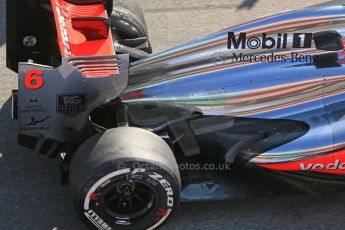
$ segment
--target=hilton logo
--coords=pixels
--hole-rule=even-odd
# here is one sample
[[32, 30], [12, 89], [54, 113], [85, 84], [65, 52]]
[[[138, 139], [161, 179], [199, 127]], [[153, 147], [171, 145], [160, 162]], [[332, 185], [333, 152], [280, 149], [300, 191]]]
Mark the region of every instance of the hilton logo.
[[[247, 47], [250, 49], [283, 49], [287, 48], [288, 37], [288, 33], [278, 33], [276, 37], [269, 36], [264, 32], [261, 37], [250, 37], [248, 38], [246, 33], [239, 33], [237, 37], [234, 32], [228, 32], [228, 49], [246, 49]], [[293, 33], [292, 40], [293, 38], [292, 48], [311, 48], [312, 45], [313, 35], [312, 33]]]

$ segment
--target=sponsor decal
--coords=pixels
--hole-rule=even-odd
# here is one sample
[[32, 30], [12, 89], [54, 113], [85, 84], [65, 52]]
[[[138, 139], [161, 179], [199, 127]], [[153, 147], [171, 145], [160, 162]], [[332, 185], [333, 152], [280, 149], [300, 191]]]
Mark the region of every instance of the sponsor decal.
[[171, 208], [173, 207], [174, 201], [173, 195], [173, 191], [169, 182], [165, 179], [159, 174], [155, 172], [151, 175], [148, 176], [155, 180], [159, 182], [165, 189], [167, 194], [167, 206]]
[[84, 213], [87, 218], [99, 229], [102, 230], [112, 230], [112, 228], [105, 222], [92, 210], [88, 210], [88, 211]]
[[317, 56], [307, 55], [299, 55], [301, 54], [294, 52], [292, 52], [287, 55], [278, 55], [273, 53], [256, 55], [257, 54], [249, 54], [237, 53], [239, 54], [233, 53], [229, 59], [231, 59], [237, 62], [246, 62], [250, 63], [255, 62], [261, 62], [265, 63], [266, 62], [271, 63], [275, 62], [276, 63], [284, 63], [290, 61], [288, 62], [295, 63], [312, 63], [316, 60]]
[[[247, 49], [245, 48], [254, 49], [286, 49], [289, 35], [288, 33], [279, 33], [275, 36], [268, 36], [267, 33], [263, 33], [261, 37], [252, 37], [248, 38], [246, 33], [239, 33], [237, 39], [234, 32], [228, 32], [228, 49]], [[313, 39], [313, 33], [292, 33], [292, 48], [298, 49], [301, 48], [311, 48]]]
[[36, 117], [31, 117], [29, 122], [24, 125], [25, 126], [21, 128], [21, 131], [34, 131], [49, 130], [50, 128], [49, 126], [45, 125], [42, 124], [50, 118], [50, 116], [48, 116], [46, 117], [37, 119]]
[[87, 111], [87, 96], [84, 94], [65, 94], [61, 95], [57, 95], [57, 113], [60, 113], [69, 116], [74, 116], [80, 113]]
[[221, 52], [218, 52], [212, 55], [212, 61], [214, 65], [222, 65], [226, 63], [227, 59], [227, 57], [225, 53]]
[[38, 103], [38, 99], [30, 99], [30, 104], [33, 103]]
[[323, 155], [301, 160], [277, 163], [260, 163], [255, 165], [272, 170], [287, 171], [305, 171], [325, 173], [334, 174], [338, 174], [345, 175], [345, 149], [340, 149], [340, 150]]
[[40, 104], [38, 99], [36, 98], [30, 98], [28, 102], [30, 103], [26, 104], [24, 108], [20, 108], [19, 111], [21, 113], [37, 113], [48, 112], [48, 109], [44, 107]]
[[300, 166], [301, 170], [305, 171], [312, 170], [320, 170], [324, 169], [331, 170], [336, 170], [340, 169], [341, 170], [345, 170], [345, 162], [341, 162], [340, 160], [336, 160], [335, 162], [327, 164], [318, 163], [316, 164], [308, 164], [300, 163]]
[[[313, 63], [317, 57], [312, 55], [297, 53], [299, 52], [292, 52], [293, 49], [305, 49], [312, 48], [313, 40], [313, 33], [292, 33], [290, 34], [286, 33], [270, 34], [264, 33], [257, 37], [249, 36], [243, 32], [240, 33], [230, 32], [228, 34], [228, 41], [227, 48], [230, 50], [260, 50], [264, 54], [250, 53], [246, 52], [246, 53], [237, 52], [225, 55], [221, 55], [222, 58], [215, 59], [214, 54], [212, 57], [212, 61], [217, 63], [226, 62], [228, 59], [234, 62], [242, 62], [253, 63], [257, 62], [280, 63], [284, 63], [288, 62], [295, 63]], [[281, 50], [290, 51], [280, 54], [274, 54], [275, 50]], [[269, 52], [270, 49], [274, 52]]]

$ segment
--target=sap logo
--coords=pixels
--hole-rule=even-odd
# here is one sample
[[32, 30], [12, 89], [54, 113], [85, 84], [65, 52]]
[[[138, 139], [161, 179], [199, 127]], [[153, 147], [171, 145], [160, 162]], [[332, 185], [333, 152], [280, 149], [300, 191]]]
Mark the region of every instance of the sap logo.
[[341, 163], [340, 160], [336, 160], [334, 163], [330, 163], [326, 165], [320, 163], [316, 164], [310, 164], [304, 165], [306, 164], [302, 163], [300, 165], [301, 170], [307, 171], [308, 170], [320, 170], [324, 169], [331, 170], [335, 170], [339, 169], [341, 170], [345, 170], [345, 162]]
[[[234, 32], [228, 32], [228, 49], [246, 49], [247, 46], [250, 49], [287, 49], [288, 35], [287, 33], [278, 33], [275, 37], [269, 36], [264, 32], [261, 37], [253, 37], [247, 38], [247, 33], [239, 33], [237, 38]], [[313, 33], [293, 33], [293, 41], [292, 48], [312, 48]]]

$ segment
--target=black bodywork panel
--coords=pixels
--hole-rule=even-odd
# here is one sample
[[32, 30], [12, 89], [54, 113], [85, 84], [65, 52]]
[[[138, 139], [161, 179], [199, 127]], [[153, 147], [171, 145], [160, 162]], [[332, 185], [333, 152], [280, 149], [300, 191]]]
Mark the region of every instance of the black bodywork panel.
[[141, 127], [153, 129], [156, 132], [169, 132], [172, 142], [177, 144], [185, 156], [191, 156], [199, 154], [205, 155], [218, 160], [225, 160], [229, 163], [242, 163], [246, 162], [260, 154], [276, 147], [290, 142], [306, 134], [309, 130], [309, 126], [302, 122], [293, 120], [281, 119], [260, 119], [240, 117], [222, 116], [205, 116], [195, 111], [186, 109], [175, 105], [167, 104], [155, 104], [144, 103], [140, 104], [129, 104], [129, 119], [131, 125]]
[[[56, 40], [57, 38], [57, 34], [53, 15], [50, 9], [49, 0], [10, 0], [6, 1], [7, 7], [7, 67], [16, 72], [18, 71], [18, 62], [26, 62], [30, 60], [43, 65], [58, 66], [59, 64], [60, 54]], [[24, 44], [24, 38], [28, 36], [32, 36], [36, 38], [36, 45], [29, 47]]]

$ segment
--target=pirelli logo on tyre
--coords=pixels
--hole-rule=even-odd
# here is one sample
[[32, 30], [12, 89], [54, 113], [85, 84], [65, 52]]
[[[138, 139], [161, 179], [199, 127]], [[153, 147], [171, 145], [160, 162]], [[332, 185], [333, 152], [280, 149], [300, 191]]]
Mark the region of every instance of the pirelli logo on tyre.
[[60, 113], [69, 116], [74, 116], [80, 113], [87, 111], [87, 95], [85, 94], [59, 94], [61, 95], [57, 95], [57, 113]]

